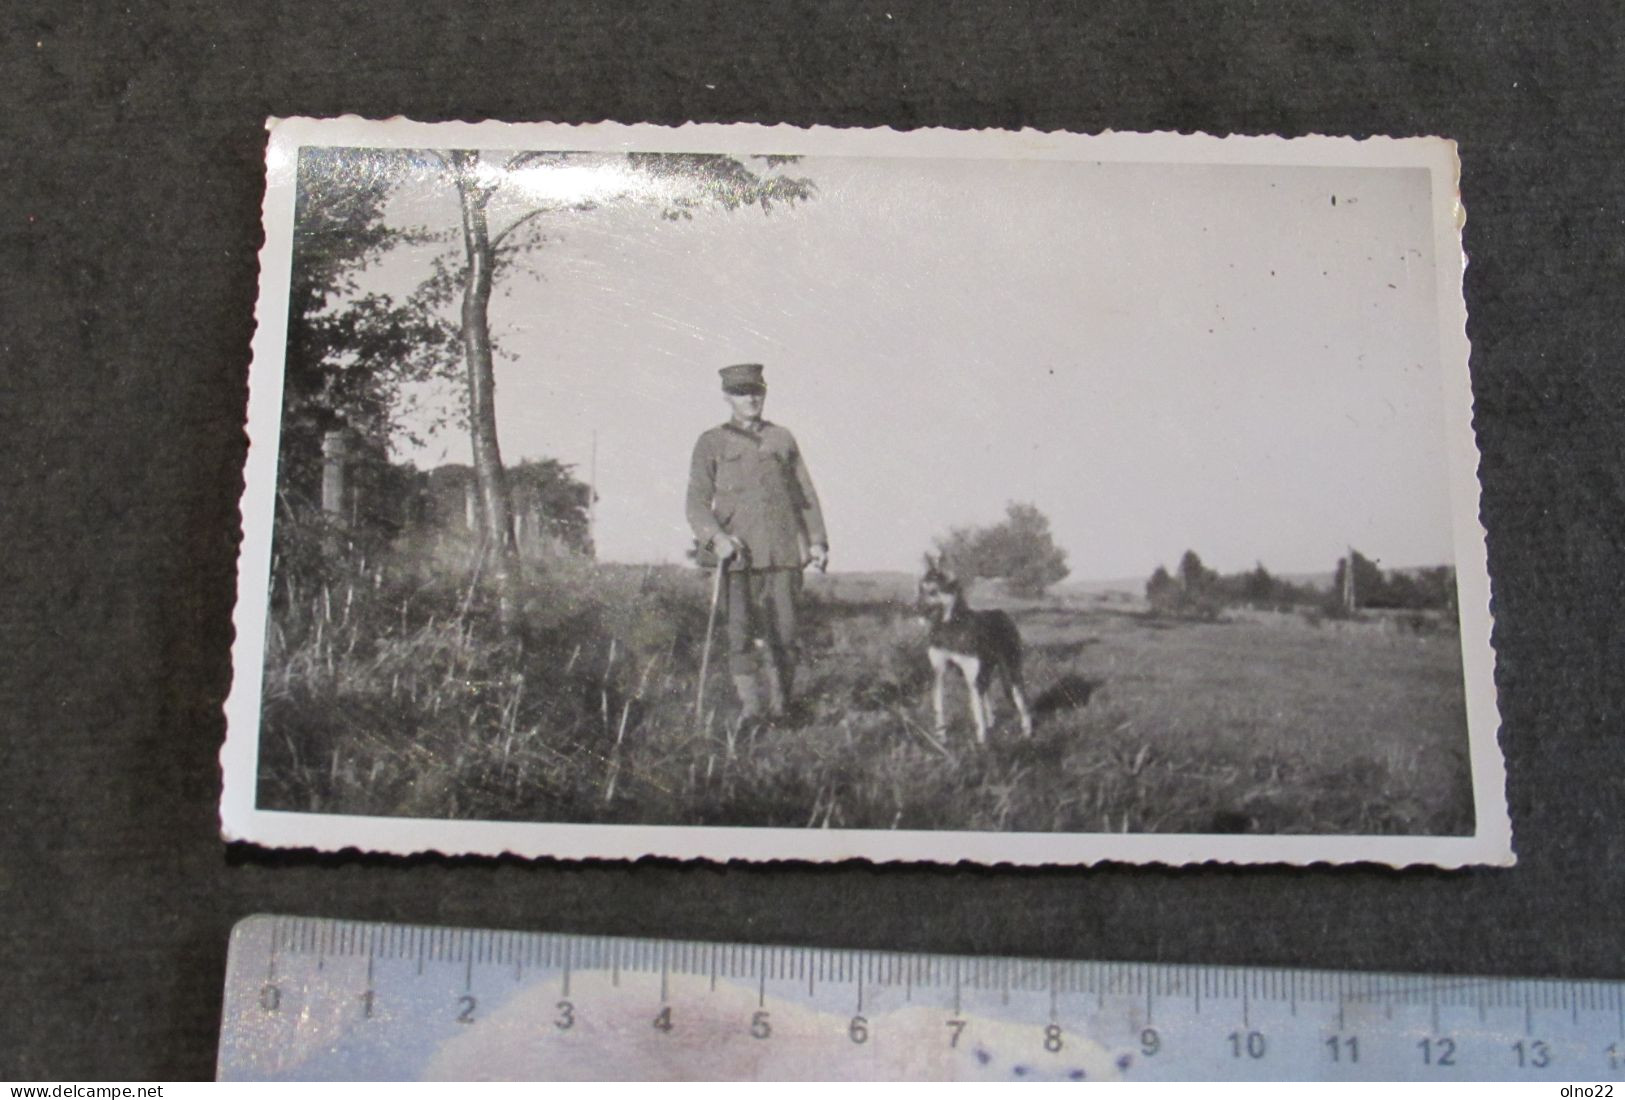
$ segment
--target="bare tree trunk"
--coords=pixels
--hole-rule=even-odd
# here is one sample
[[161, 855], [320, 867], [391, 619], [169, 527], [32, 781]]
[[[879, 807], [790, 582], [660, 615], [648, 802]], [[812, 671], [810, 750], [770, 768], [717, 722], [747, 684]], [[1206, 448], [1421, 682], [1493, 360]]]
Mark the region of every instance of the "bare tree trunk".
[[504, 632], [513, 629], [517, 619], [517, 554], [504, 469], [497, 440], [494, 392], [494, 372], [488, 313], [493, 277], [493, 252], [485, 208], [491, 192], [475, 177], [478, 152], [454, 150], [451, 154], [459, 191], [467, 262], [462, 307], [462, 335], [468, 379], [470, 433], [483, 530], [482, 539], [490, 558], [490, 573], [499, 601], [499, 620]]

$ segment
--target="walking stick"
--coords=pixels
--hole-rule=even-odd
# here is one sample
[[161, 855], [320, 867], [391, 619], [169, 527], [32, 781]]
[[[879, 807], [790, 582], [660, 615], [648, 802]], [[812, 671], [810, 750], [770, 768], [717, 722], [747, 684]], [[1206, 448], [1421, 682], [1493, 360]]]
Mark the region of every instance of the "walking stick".
[[695, 721], [703, 720], [703, 705], [708, 669], [709, 658], [712, 646], [717, 611], [726, 563], [726, 559], [718, 558], [711, 595], [708, 619], [695, 705]]

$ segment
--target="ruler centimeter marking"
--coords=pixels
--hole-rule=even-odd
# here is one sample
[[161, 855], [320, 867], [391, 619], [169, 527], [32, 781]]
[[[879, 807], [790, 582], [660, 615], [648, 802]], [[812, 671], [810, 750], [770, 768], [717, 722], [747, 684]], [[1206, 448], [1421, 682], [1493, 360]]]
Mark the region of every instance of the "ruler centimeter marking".
[[593, 1078], [1351, 1080], [1610, 1080], [1625, 1070], [1625, 983], [924, 955], [391, 925], [262, 915], [246, 919], [232, 932], [218, 1069], [221, 1079]]

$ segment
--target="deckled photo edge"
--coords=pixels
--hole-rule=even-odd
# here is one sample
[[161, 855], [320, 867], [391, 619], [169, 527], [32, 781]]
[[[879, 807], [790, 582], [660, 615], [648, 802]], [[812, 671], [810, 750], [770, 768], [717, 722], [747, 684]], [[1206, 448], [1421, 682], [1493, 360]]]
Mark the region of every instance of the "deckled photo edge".
[[1458, 869], [1471, 866], [1512, 866], [1475, 837], [1305, 836], [1233, 836], [1161, 834], [1058, 834], [1048, 833], [840, 831], [758, 828], [556, 824], [545, 825], [313, 815], [255, 810], [253, 815], [258, 839], [248, 841], [265, 847], [333, 852], [352, 850], [401, 856], [426, 855], [578, 860], [646, 858], [714, 863], [831, 863], [918, 864], [1047, 867], [1137, 864], [1177, 867], [1200, 865], [1385, 865], [1397, 870], [1419, 867]]
[[1452, 263], [1440, 262], [1437, 291], [1440, 322], [1440, 378], [1445, 390], [1445, 409], [1455, 505], [1453, 510], [1461, 611], [1461, 634], [1478, 836], [1496, 852], [1498, 865], [1511, 866], [1517, 862], [1506, 794], [1506, 769], [1500, 745], [1501, 721], [1494, 675], [1496, 660], [1492, 644], [1493, 621], [1486, 532], [1481, 517], [1480, 455], [1474, 423], [1476, 406], [1472, 390], [1465, 285], [1466, 265], [1472, 261], [1466, 252], [1464, 234], [1468, 213], [1462, 193], [1462, 167], [1455, 142], [1446, 143], [1442, 163], [1431, 166], [1438, 256], [1454, 258]]
[[[233, 651], [233, 685], [226, 704], [228, 734], [220, 755], [223, 770], [222, 831], [226, 839], [282, 847], [572, 858], [789, 859], [1042, 865], [1126, 862], [1183, 865], [1206, 862], [1313, 864], [1375, 862], [1396, 866], [1510, 865], [1514, 860], [1495, 695], [1485, 535], [1478, 516], [1479, 491], [1463, 294], [1459, 165], [1452, 142], [1429, 138], [1373, 138], [1041, 133], [1037, 132], [843, 130], [821, 127], [690, 124], [679, 127], [551, 124], [374, 122], [349, 118], [271, 120], [260, 271], [247, 428], [251, 439], [241, 509], [243, 531]], [[464, 144], [487, 148], [749, 152], [780, 147], [800, 155], [998, 157], [1269, 164], [1338, 162], [1370, 167], [1427, 167], [1433, 174], [1441, 353], [1452, 484], [1476, 830], [1464, 837], [1246, 836], [1134, 834], [885, 833], [764, 829], [464, 822], [295, 814], [257, 809], [255, 787], [277, 456], [293, 201], [292, 160], [301, 145], [401, 147]], [[280, 153], [282, 175], [268, 165]]]
[[278, 451], [280, 433], [291, 252], [292, 207], [295, 197], [291, 160], [298, 154], [278, 138], [274, 124], [268, 121], [265, 186], [261, 211], [262, 244], [258, 254], [258, 289], [249, 370], [249, 396], [245, 428], [249, 441], [242, 494], [239, 501], [240, 543], [238, 561], [237, 599], [233, 610], [232, 685], [224, 706], [227, 734], [219, 754], [223, 779], [220, 815], [222, 836], [228, 840], [253, 840], [259, 738]]
[[674, 126], [650, 123], [461, 121], [421, 122], [399, 116], [379, 120], [347, 115], [330, 118], [272, 117], [266, 124], [272, 146], [294, 151], [303, 146], [409, 148], [529, 149], [580, 152], [650, 152], [759, 154], [794, 147], [790, 156], [830, 155], [898, 159], [939, 156], [970, 159], [1060, 159], [1182, 164], [1202, 163], [1327, 166], [1327, 158], [1335, 155], [1339, 167], [1413, 167], [1455, 173], [1455, 141], [1444, 136], [1217, 134], [1198, 132], [1104, 130], [1094, 134], [1060, 130], [923, 127], [902, 130], [889, 127], [846, 128], [818, 125], [689, 122]]

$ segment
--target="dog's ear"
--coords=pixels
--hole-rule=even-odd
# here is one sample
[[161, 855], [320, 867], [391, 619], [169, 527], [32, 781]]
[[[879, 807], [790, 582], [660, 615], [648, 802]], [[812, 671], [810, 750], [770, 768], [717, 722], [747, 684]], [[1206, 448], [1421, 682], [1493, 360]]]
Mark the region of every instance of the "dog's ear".
[[937, 571], [937, 562], [934, 561], [930, 553], [926, 552], [923, 556], [925, 571], [928, 575]]

